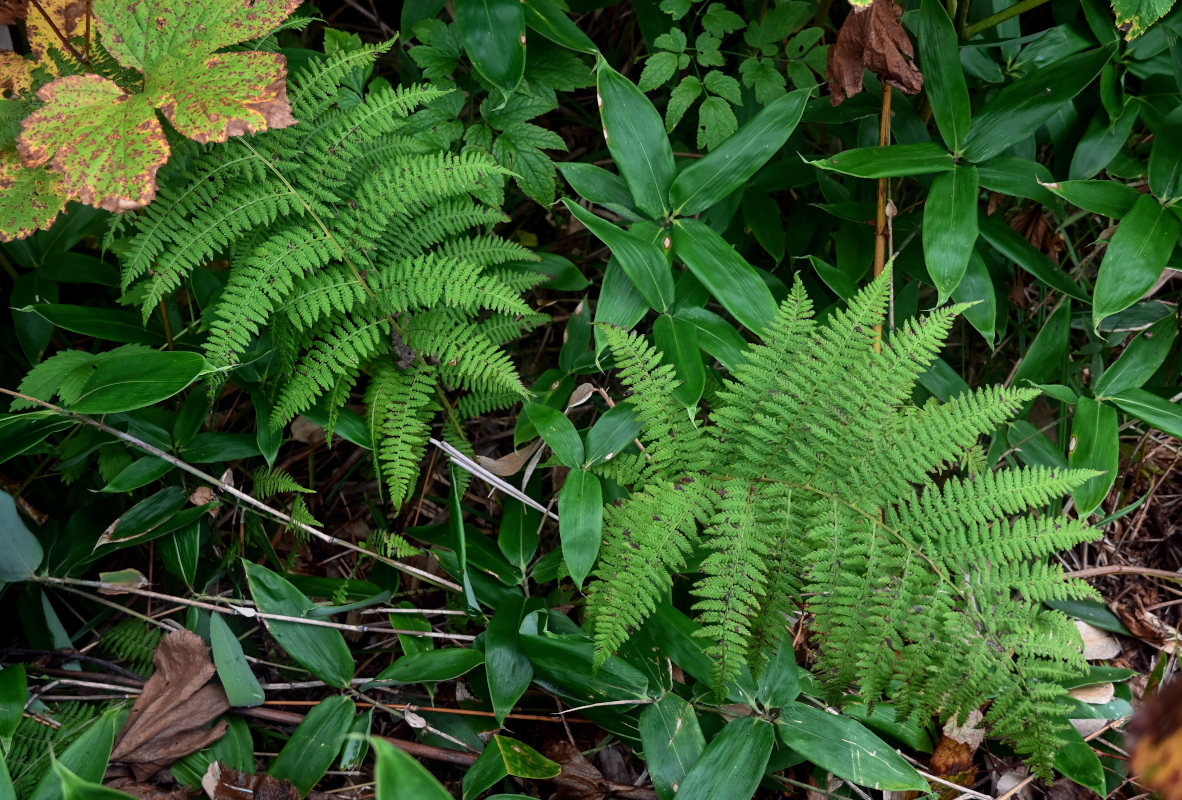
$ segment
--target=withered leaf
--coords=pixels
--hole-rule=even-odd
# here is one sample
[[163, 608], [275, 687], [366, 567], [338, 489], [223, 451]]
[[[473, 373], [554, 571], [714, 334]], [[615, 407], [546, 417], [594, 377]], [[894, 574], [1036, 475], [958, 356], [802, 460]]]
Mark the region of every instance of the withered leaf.
[[1138, 738], [1131, 757], [1131, 769], [1145, 785], [1159, 791], [1165, 800], [1182, 800], [1182, 680], [1176, 679], [1159, 688], [1156, 693], [1148, 697], [1134, 715], [1127, 730]]
[[914, 64], [914, 50], [908, 35], [899, 22], [903, 9], [893, 0], [874, 0], [868, 8], [853, 7], [838, 33], [836, 42], [829, 50], [826, 69], [831, 103], [837, 105], [862, 91], [864, 71], [868, 69], [877, 75], [884, 83], [898, 88], [906, 94], [917, 94], [923, 86], [923, 77]]
[[243, 772], [223, 765], [216, 761], [211, 763], [202, 781], [202, 786], [210, 800], [299, 800], [300, 795], [298, 790], [290, 781], [277, 779], [271, 776]]
[[0, 0], [0, 25], [14, 25], [19, 21], [25, 19], [27, 12], [27, 0]]
[[48, 229], [65, 206], [66, 198], [60, 189], [61, 176], [42, 168], [22, 166], [18, 154], [4, 150], [0, 155], [0, 242], [9, 241], [27, 236], [38, 230]]
[[143, 780], [182, 757], [216, 742], [225, 733], [226, 723], [221, 720], [211, 727], [204, 727], [228, 710], [229, 704], [222, 687], [208, 682], [215, 672], [208, 648], [200, 637], [188, 630], [173, 631], [161, 641], [154, 656], [155, 672], [145, 685], [142, 693], [132, 707], [128, 719], [115, 744], [111, 759], [129, 765], [138, 780]]
[[8, 93], [19, 95], [32, 86], [32, 62], [11, 51], [0, 51], [0, 95]]
[[37, 4], [28, 11], [26, 18], [26, 32], [31, 53], [38, 62], [51, 74], [55, 75], [59, 73], [52, 59], [47, 57], [50, 47], [65, 55], [71, 54], [65, 42], [71, 42], [85, 33], [86, 0], [40, 0]]

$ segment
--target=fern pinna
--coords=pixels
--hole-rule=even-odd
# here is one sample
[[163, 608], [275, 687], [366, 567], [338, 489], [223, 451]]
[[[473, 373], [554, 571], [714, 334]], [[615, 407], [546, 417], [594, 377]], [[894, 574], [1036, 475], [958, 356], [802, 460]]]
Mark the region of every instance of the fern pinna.
[[939, 309], [900, 330], [880, 354], [874, 350], [875, 327], [882, 319], [888, 284], [885, 276], [862, 291], [849, 307], [820, 326], [798, 281], [759, 346], [753, 346], [722, 391], [709, 422], [696, 422], [673, 397], [674, 375], [642, 337], [612, 328], [606, 335], [641, 420], [645, 453], [619, 457], [607, 469], [635, 492], [605, 513], [605, 541], [590, 598], [590, 616], [600, 664], [650, 614], [694, 552], [704, 556], [693, 592], [718, 692], [748, 664], [758, 673], [783, 640], [797, 611], [808, 610], [819, 649], [816, 671], [834, 700], [853, 686], [868, 703], [888, 698], [912, 716], [962, 717], [992, 697], [985, 721], [1048, 774], [1063, 722], [1057, 698], [1065, 692], [1054, 680], [1084, 668], [1078, 634], [1066, 616], [1043, 606], [1043, 601], [1093, 596], [1090, 588], [1046, 562], [1052, 553], [1093, 537], [1093, 531], [1078, 521], [1031, 511], [1068, 492], [1090, 476], [1090, 472], [1023, 467], [962, 477], [951, 470], [969, 449], [1037, 394], [1032, 389], [990, 388], [919, 408], [908, 405], [916, 379], [931, 364], [961, 307]]
[[357, 69], [367, 69], [389, 44], [336, 54], [293, 78], [289, 93], [298, 125], [205, 148], [177, 142], [187, 150], [161, 178], [158, 199], [131, 221], [132, 234], [124, 258], [124, 282], [147, 316], [202, 265], [218, 257], [230, 263], [224, 286], [201, 318], [209, 332], [204, 354], [222, 377], [238, 364], [260, 360], [272, 351], [273, 428], [279, 428], [320, 401], [328, 404], [330, 425], [365, 375], [366, 412], [376, 457], [395, 505], [412, 490], [431, 421], [441, 408], [449, 410], [448, 438], [458, 438], [458, 425], [447, 390], [466, 390], [480, 409], [503, 408], [521, 397], [524, 390], [501, 344], [541, 318], [520, 297], [540, 276], [504, 268], [505, 263], [534, 258], [527, 249], [486, 232], [505, 218], [498, 208], [502, 182], [509, 173], [479, 148], [456, 153], [437, 150], [414, 109], [446, 94], [427, 85], [395, 88], [376, 80], [362, 96], [349, 87]]

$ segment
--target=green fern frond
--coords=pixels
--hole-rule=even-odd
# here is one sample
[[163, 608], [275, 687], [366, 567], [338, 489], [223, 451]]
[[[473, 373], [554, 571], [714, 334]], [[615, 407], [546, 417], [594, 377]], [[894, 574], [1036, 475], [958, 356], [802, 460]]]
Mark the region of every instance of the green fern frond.
[[163, 631], [140, 620], [128, 618], [120, 621], [104, 632], [101, 638], [103, 649], [114, 656], [130, 670], [146, 677], [150, 676], [153, 670], [153, 659], [156, 649], [163, 637]]
[[289, 100], [294, 116], [301, 120], [316, 118], [335, 102], [337, 91], [356, 69], [371, 66], [395, 44], [395, 38], [384, 42], [364, 45], [356, 50], [337, 52], [321, 60], [314, 61], [292, 78], [289, 94]]
[[253, 493], [256, 498], [262, 500], [272, 497], [278, 494], [295, 493], [314, 493], [314, 490], [304, 487], [284, 470], [274, 467], [266, 467], [257, 471], [253, 477], [254, 484]]
[[402, 369], [384, 362], [375, 368], [366, 396], [368, 422], [379, 472], [385, 480], [393, 505], [399, 506], [413, 490], [429, 429], [428, 421], [436, 410], [431, 391], [434, 380], [431, 368], [423, 366]]

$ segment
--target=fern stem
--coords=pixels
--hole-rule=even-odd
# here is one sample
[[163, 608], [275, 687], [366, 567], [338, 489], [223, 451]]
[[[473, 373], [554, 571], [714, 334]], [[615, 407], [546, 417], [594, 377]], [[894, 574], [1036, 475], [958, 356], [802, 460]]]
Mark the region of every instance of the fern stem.
[[166, 349], [170, 351], [174, 349], [174, 344], [169, 316], [164, 298], [159, 299], [159, 309], [161, 316], [166, 342]]
[[[888, 227], [887, 213], [888, 193], [889, 189], [888, 178], [884, 177], [878, 179], [876, 205], [875, 243], [873, 273], [876, 279], [885, 270]], [[882, 84], [882, 94], [878, 143], [881, 148], [890, 144], [892, 86], [884, 80]], [[882, 350], [882, 326], [879, 322], [874, 329], [874, 350], [879, 354]]]

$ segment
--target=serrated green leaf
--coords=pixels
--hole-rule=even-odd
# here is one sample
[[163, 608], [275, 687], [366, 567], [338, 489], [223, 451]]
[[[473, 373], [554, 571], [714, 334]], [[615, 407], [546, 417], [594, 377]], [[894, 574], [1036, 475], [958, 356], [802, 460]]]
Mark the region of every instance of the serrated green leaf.
[[62, 176], [41, 167], [25, 167], [15, 152], [6, 150], [0, 153], [0, 242], [6, 242], [27, 237], [36, 231], [48, 229], [63, 209], [67, 199], [61, 188]]
[[638, 83], [638, 88], [643, 91], [650, 91], [661, 86], [674, 76], [678, 67], [678, 57], [676, 53], [659, 51], [648, 57]]
[[1161, 205], [1151, 195], [1140, 195], [1132, 208], [1122, 219], [1108, 246], [1100, 265], [1095, 286], [1092, 319], [1095, 327], [1106, 317], [1128, 308], [1150, 290], [1161, 275], [1178, 240], [1180, 225], [1178, 217], [1169, 209]]
[[691, 8], [691, 0], [660, 0], [659, 8], [666, 13], [671, 15], [674, 20], [678, 20], [685, 16]]
[[687, 40], [685, 34], [679, 28], [675, 27], [666, 32], [656, 37], [653, 41], [654, 48], [667, 50], [676, 53], [683, 53], [687, 44]]
[[495, 140], [492, 150], [497, 162], [516, 173], [515, 181], [523, 192], [542, 205], [549, 205], [554, 199], [556, 180], [554, 162], [540, 148], [565, 149], [565, 144], [557, 134], [527, 122], [517, 122], [508, 126]]
[[721, 97], [713, 96], [707, 96], [699, 108], [699, 121], [697, 135], [697, 144], [700, 149], [712, 149], [721, 143], [728, 137], [737, 130], [738, 123], [730, 104]]
[[722, 97], [735, 106], [742, 105], [741, 89], [737, 80], [730, 76], [718, 70], [711, 70], [704, 75], [703, 85], [706, 90]]
[[1117, 415], [1113, 406], [1082, 396], [1076, 404], [1068, 450], [1068, 460], [1071, 468], [1096, 470], [1101, 473], [1089, 479], [1072, 492], [1080, 518], [1084, 519], [1100, 506], [1117, 478], [1119, 448]]
[[768, 58], [747, 57], [741, 61], [738, 68], [743, 84], [754, 91], [757, 103], [765, 106], [785, 94], [787, 82], [785, 78], [776, 68], [773, 62]]
[[743, 17], [728, 9], [721, 3], [710, 3], [700, 21], [702, 28], [719, 38], [744, 27], [746, 23]]
[[465, 50], [478, 72], [487, 80], [502, 91], [506, 98], [514, 93], [524, 74], [526, 45], [525, 20], [521, 0], [454, 0], [456, 26]]
[[666, 108], [665, 127], [667, 132], [672, 132], [694, 101], [702, 92], [702, 83], [697, 77], [691, 75], [682, 79], [672, 91]]
[[1131, 40], [1141, 35], [1155, 22], [1171, 10], [1174, 5], [1175, 0], [1112, 0], [1112, 7], [1116, 17], [1117, 25], [1123, 28], [1127, 27], [1125, 34], [1126, 40]]

